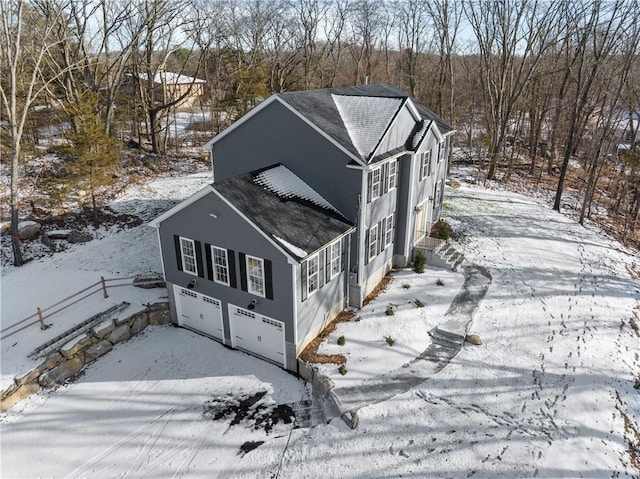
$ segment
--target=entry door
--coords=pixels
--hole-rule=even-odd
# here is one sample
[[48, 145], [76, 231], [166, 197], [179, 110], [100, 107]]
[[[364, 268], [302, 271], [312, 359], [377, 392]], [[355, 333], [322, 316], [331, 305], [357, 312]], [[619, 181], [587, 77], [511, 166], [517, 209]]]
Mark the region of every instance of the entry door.
[[414, 234], [414, 244], [416, 244], [425, 236], [426, 232], [427, 207], [427, 203], [425, 200], [416, 207], [415, 221]]
[[176, 304], [177, 304], [178, 321], [181, 326], [184, 326], [214, 337], [224, 341], [224, 335], [221, 304], [219, 300], [192, 291], [188, 289], [179, 288]]
[[285, 326], [283, 322], [268, 317], [243, 308], [229, 304], [229, 311], [232, 347], [246, 351], [270, 360], [281, 366], [285, 367]]

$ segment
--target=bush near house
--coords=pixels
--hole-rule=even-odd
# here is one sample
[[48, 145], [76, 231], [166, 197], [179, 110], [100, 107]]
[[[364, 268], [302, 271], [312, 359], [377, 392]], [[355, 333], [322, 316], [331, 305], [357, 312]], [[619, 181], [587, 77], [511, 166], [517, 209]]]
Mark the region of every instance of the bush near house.
[[456, 240], [457, 236], [450, 225], [444, 220], [438, 220], [432, 227], [430, 234], [430, 236], [436, 238], [444, 240], [450, 240], [448, 239]]

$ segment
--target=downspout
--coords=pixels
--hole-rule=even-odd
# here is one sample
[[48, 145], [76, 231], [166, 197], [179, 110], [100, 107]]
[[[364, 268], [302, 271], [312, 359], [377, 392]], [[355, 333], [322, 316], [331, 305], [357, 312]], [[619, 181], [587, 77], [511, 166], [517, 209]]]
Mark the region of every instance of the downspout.
[[350, 299], [350, 272], [351, 250], [351, 239], [352, 233], [349, 233], [347, 237], [347, 245], [345, 258], [346, 262], [345, 269], [346, 273], [345, 290], [345, 305], [349, 307]]

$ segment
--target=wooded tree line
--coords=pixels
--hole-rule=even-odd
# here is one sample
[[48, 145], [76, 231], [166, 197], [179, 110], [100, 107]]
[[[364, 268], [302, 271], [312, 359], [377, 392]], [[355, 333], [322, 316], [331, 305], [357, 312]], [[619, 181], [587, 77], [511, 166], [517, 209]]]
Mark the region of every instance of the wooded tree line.
[[640, 154], [637, 148], [637, 119], [640, 108], [638, 0], [577, 2], [568, 0], [85, 0], [5, 0], [0, 3], [0, 93], [2, 101], [2, 156], [11, 173], [10, 206], [15, 264], [23, 263], [16, 231], [21, 204], [18, 180], [38, 141], [37, 128], [45, 119], [66, 125], [67, 144], [58, 151], [66, 173], [80, 181], [107, 182], [118, 161], [115, 139], [134, 139], [156, 154], [166, 152], [169, 136], [167, 118], [190, 92], [170, 96], [154, 82], [163, 71], [207, 80], [201, 107], [211, 115], [208, 130], [213, 136], [273, 92], [388, 81], [404, 89], [459, 129], [458, 143], [483, 170], [487, 179], [508, 179], [525, 165], [532, 182], [551, 175], [557, 183], [554, 208], [560, 210], [567, 174], [580, 177], [580, 222], [589, 216], [596, 196], [623, 225], [622, 239], [638, 239], [640, 200]]

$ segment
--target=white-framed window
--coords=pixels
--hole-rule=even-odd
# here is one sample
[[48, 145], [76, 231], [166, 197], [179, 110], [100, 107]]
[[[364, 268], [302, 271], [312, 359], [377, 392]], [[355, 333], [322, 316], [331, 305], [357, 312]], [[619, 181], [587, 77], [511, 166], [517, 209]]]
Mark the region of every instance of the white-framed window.
[[370, 183], [369, 194], [369, 201], [372, 201], [380, 197], [381, 193], [381, 169], [377, 168], [369, 172]]
[[370, 259], [375, 257], [378, 253], [378, 224], [375, 224], [369, 231], [368, 257]]
[[443, 141], [439, 143], [438, 148], [438, 158], [437, 160], [439, 164], [441, 161], [444, 157], [445, 142]]
[[330, 245], [328, 252], [330, 255], [330, 277], [333, 278], [341, 272], [342, 248], [342, 240], [338, 240]]
[[389, 216], [384, 220], [383, 219], [384, 225], [384, 247], [391, 245], [393, 241], [393, 226], [394, 216], [393, 214]]
[[211, 246], [211, 251], [213, 271], [213, 278], [214, 282], [230, 286], [229, 274], [228, 253], [226, 249], [214, 246]]
[[315, 254], [307, 260], [307, 292], [309, 296], [314, 292], [318, 290], [320, 286], [319, 281], [319, 255]]
[[397, 186], [398, 182], [398, 160], [393, 160], [395, 161], [390, 162], [388, 166], [388, 178], [389, 190], [393, 189]]
[[431, 150], [423, 152], [420, 156], [420, 162], [419, 169], [420, 167], [419, 176], [419, 180], [421, 181], [425, 178], [429, 176], [431, 171]]
[[247, 291], [252, 294], [265, 297], [265, 287], [264, 264], [264, 259], [246, 255], [247, 286]]
[[180, 237], [180, 247], [182, 264], [184, 272], [197, 276], [198, 274], [198, 270], [196, 257], [196, 253], [195, 242], [189, 238]]

